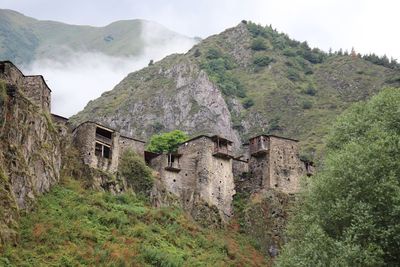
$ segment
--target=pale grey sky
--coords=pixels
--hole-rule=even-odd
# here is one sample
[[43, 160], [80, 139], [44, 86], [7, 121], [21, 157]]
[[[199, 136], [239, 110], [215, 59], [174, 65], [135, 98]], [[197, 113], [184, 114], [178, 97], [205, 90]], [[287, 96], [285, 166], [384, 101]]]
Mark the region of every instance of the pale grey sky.
[[115, 20], [139, 18], [156, 21], [173, 30], [191, 36], [206, 37], [238, 24], [242, 19], [251, 20], [264, 25], [271, 24], [278, 29], [301, 41], [306, 40], [313, 46], [327, 50], [331, 47], [336, 50], [341, 48], [350, 50], [353, 46], [358, 52], [365, 53], [374, 52], [380, 55], [386, 54], [400, 60], [400, 36], [398, 32], [399, 24], [400, 1], [394, 0], [335, 0], [225, 0], [145, 0], [70, 0], [66, 1], [52, 0], [0, 0], [0, 8], [9, 8], [40, 19], [56, 20], [74, 24], [83, 24], [103, 26]]

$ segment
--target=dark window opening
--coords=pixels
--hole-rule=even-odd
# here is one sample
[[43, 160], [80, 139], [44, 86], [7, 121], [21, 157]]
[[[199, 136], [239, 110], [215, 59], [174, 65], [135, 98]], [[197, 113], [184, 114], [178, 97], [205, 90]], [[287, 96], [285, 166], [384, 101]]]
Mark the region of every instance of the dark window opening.
[[105, 138], [110, 139], [112, 138], [112, 132], [102, 128], [97, 127], [96, 130], [96, 135], [98, 135]]
[[95, 154], [96, 156], [100, 156], [101, 158], [102, 154], [102, 145], [100, 143], [96, 143], [95, 148]]
[[105, 145], [96, 142], [95, 147], [95, 155], [98, 157], [103, 157], [109, 159], [111, 158], [111, 148]]
[[109, 159], [111, 154], [111, 151], [109, 147], [105, 146], [102, 148], [104, 148], [103, 153], [103, 157]]

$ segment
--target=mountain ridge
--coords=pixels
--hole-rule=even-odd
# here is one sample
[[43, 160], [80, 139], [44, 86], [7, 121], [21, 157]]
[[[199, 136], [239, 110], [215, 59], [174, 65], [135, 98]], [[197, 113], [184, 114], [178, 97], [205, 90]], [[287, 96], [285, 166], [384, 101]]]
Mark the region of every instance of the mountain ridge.
[[[191, 135], [210, 132], [223, 135], [234, 140], [239, 144], [246, 141], [248, 137], [261, 133], [273, 133], [301, 140], [305, 157], [317, 157], [323, 146], [323, 138], [337, 115], [352, 103], [368, 98], [386, 86], [399, 86], [399, 71], [395, 66], [391, 68], [355, 53], [350, 55], [340, 51], [328, 54], [318, 49], [311, 49], [306, 42], [300, 42], [290, 39], [286, 34], [280, 33], [268, 26], [263, 27], [250, 22], [244, 22], [219, 34], [208, 37], [184, 54], [169, 56], [151, 66], [130, 74], [112, 90], [104, 93], [100, 98], [89, 102], [85, 109], [72, 118], [72, 123], [78, 123], [88, 119], [94, 119], [119, 129], [124, 133], [147, 139], [156, 132], [180, 129], [186, 131]], [[218, 95], [208, 96], [205, 93], [203, 99], [209, 97], [210, 101], [216, 97], [224, 100], [229, 113], [225, 117], [212, 106], [199, 104], [190, 92], [196, 91], [200, 73], [205, 73], [201, 82], [210, 81], [209, 88], [218, 87]], [[185, 100], [179, 97], [184, 92], [191, 96]], [[217, 125], [222, 121], [229, 121], [221, 126]], [[208, 122], [203, 123], [206, 117]], [[184, 122], [190, 121], [191, 125]]]
[[[19, 65], [28, 65], [36, 59], [50, 58], [59, 57], [59, 54], [65, 53], [68, 55], [69, 50], [77, 52], [100, 52], [110, 56], [124, 57], [140, 55], [146, 47], [167, 45], [169, 41], [174, 40], [181, 42], [195, 42], [194, 38], [187, 37], [176, 32], [170, 30], [158, 23], [146, 20], [136, 19], [115, 21], [103, 26], [76, 25], [50, 20], [40, 20], [26, 16], [19, 12], [7, 9], [0, 9], [0, 60], [10, 60]], [[154, 36], [149, 40], [146, 39], [149, 30], [155, 30], [159, 36]]]

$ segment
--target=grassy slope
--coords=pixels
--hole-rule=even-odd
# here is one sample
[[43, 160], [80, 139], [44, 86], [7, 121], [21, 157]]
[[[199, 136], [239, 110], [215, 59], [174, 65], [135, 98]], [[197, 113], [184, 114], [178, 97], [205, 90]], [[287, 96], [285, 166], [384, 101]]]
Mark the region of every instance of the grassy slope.
[[[53, 21], [42, 21], [27, 17], [15, 11], [0, 9], [0, 59], [6, 59], [11, 60], [18, 64], [28, 64], [35, 58], [48, 58], [59, 57], [63, 54], [73, 51], [80, 51], [101, 52], [107, 55], [124, 57], [138, 55], [143, 52], [144, 46], [155, 45], [162, 45], [176, 38], [188, 38], [169, 30], [155, 23], [141, 20], [127, 20], [115, 22], [103, 27], [97, 27], [65, 24]], [[149, 45], [142, 37], [142, 30], [150, 30], [147, 28], [143, 28], [145, 24], [157, 29], [159, 36], [154, 36]]]
[[130, 194], [115, 196], [109, 194], [83, 190], [79, 181], [69, 180], [56, 187], [48, 194], [41, 197], [35, 211], [22, 217], [21, 224], [21, 240], [18, 247], [7, 247], [0, 258], [0, 266], [120, 266], [265, 266], [266, 262], [262, 255], [253, 248], [248, 239], [231, 229], [223, 230], [211, 230], [201, 228], [190, 220], [178, 208], [165, 208], [157, 209], [149, 207], [141, 200]]

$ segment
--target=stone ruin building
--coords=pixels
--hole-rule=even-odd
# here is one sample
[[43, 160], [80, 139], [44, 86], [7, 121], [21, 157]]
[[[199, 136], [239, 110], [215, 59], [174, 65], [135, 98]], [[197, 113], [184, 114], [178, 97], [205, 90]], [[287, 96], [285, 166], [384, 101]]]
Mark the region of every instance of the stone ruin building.
[[[82, 161], [89, 167], [111, 173], [117, 173], [120, 156], [127, 149], [131, 149], [144, 158], [147, 164], [156, 171], [159, 179], [167, 192], [175, 196], [180, 202], [183, 208], [194, 214], [196, 203], [202, 202], [212, 207], [216, 207], [222, 222], [227, 222], [233, 214], [232, 201], [236, 191], [254, 192], [267, 189], [273, 189], [290, 194], [298, 192], [301, 176], [312, 174], [313, 168], [312, 163], [302, 161], [299, 156], [298, 140], [271, 135], [261, 135], [250, 138], [249, 143], [243, 145], [244, 154], [236, 158], [233, 153], [233, 142], [217, 135], [211, 136], [201, 135], [186, 141], [180, 145], [175, 153], [163, 154], [152, 153], [145, 150], [145, 142], [134, 138], [122, 135], [116, 130], [91, 121], [87, 121], [72, 129], [73, 140], [80, 153]], [[50, 113], [51, 97], [51, 91], [41, 75], [26, 76], [9, 61], [1, 61], [0, 66], [0, 79], [6, 80], [8, 93], [17, 92], [16, 87], [20, 88], [24, 95], [44, 111]], [[52, 118], [55, 123], [66, 125], [69, 119], [52, 113]]]
[[250, 138], [249, 143], [245, 144], [246, 150], [245, 156], [247, 164], [243, 164], [243, 160], [234, 163], [235, 167], [235, 177], [239, 178], [237, 182], [238, 186], [240, 185], [241, 189], [247, 191], [253, 191], [259, 189], [266, 189], [273, 188], [289, 194], [299, 192], [300, 178], [304, 175], [309, 175], [313, 172], [312, 163], [302, 161], [299, 156], [298, 140], [272, 135], [261, 135]]
[[146, 160], [151, 167], [156, 170], [167, 191], [178, 197], [186, 210], [192, 211], [198, 198], [217, 208], [223, 222], [228, 221], [233, 214], [232, 207], [232, 201], [236, 191], [254, 192], [266, 189], [273, 189], [290, 194], [298, 192], [300, 184], [300, 176], [312, 174], [312, 163], [303, 162], [299, 157], [297, 140], [271, 135], [262, 135], [251, 138], [248, 144], [244, 144], [245, 153], [239, 157], [233, 156], [232, 142], [219, 136], [211, 136], [201, 135], [185, 142], [179, 146], [176, 153], [164, 154], [157, 154], [145, 152]]
[[41, 108], [42, 110], [50, 113], [51, 107], [51, 91], [44, 79], [42, 75], [24, 75], [12, 62], [8, 61], [0, 61], [0, 79], [5, 80], [7, 84], [7, 89], [11, 94], [16, 92], [18, 87], [22, 93], [31, 101], [37, 106]]
[[144, 156], [144, 152], [145, 142], [137, 139], [121, 135], [118, 131], [101, 125], [95, 122], [87, 121], [76, 127], [72, 132], [74, 142], [78, 148], [85, 164], [93, 168], [108, 172], [114, 173], [117, 171], [119, 159], [124, 151], [127, 149], [131, 149], [139, 155]]
[[187, 141], [179, 146], [176, 153], [164, 154], [147, 156], [146, 160], [152, 168], [159, 172], [159, 176], [167, 191], [180, 198], [182, 206], [187, 210], [192, 211], [195, 209], [194, 204], [202, 201], [214, 206], [218, 209], [222, 221], [227, 221], [232, 215], [232, 202], [235, 191], [234, 179], [232, 169], [232, 161], [233, 155], [232, 146], [232, 142], [219, 136], [211, 136], [201, 135]]

